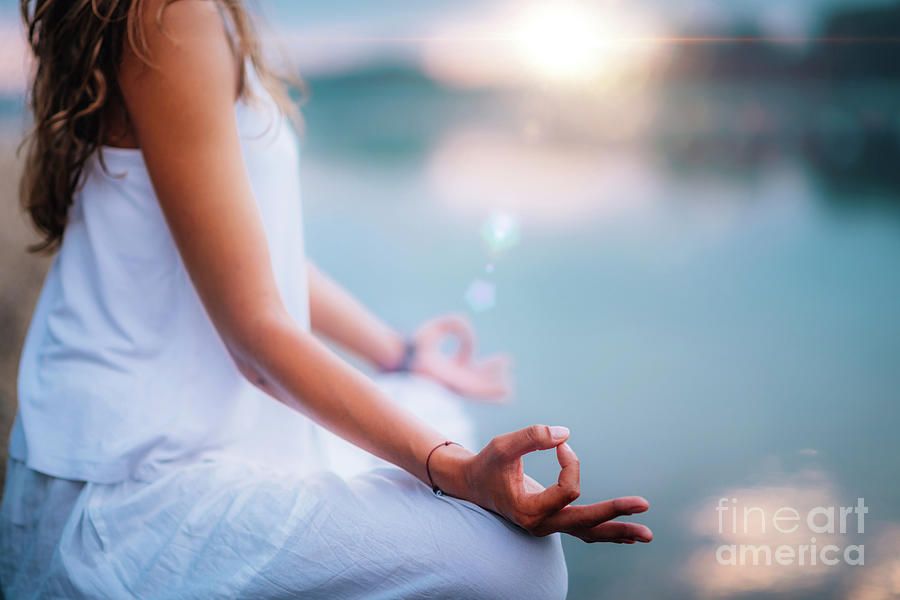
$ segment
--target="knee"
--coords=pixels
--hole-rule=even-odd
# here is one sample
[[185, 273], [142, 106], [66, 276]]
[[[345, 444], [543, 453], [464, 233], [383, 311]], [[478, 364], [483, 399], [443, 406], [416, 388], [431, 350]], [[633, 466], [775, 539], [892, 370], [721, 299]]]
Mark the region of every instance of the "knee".
[[528, 600], [562, 600], [566, 598], [568, 587], [568, 574], [559, 534], [538, 538], [518, 530], [505, 539], [502, 548], [495, 548], [489, 561], [470, 554], [470, 563], [464, 571], [469, 584], [475, 583], [479, 589], [478, 598]]
[[561, 534], [557, 534], [549, 537], [548, 545], [552, 548], [551, 556], [547, 567], [548, 572], [547, 576], [551, 586], [549, 590], [548, 598], [554, 598], [565, 599], [568, 591], [568, 572], [564, 554], [561, 543]]
[[529, 552], [523, 553], [518, 562], [516, 572], [516, 582], [511, 582], [511, 586], [516, 592], [508, 597], [520, 598], [565, 599], [568, 591], [568, 575], [567, 568], [559, 534], [539, 538], [528, 537], [527, 542], [531, 548]]

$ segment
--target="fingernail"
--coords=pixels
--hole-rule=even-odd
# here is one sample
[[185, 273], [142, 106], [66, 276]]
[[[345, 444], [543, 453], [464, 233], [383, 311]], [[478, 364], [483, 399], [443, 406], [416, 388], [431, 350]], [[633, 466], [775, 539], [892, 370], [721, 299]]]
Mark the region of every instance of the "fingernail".
[[556, 441], [562, 440], [566, 439], [569, 435], [570, 431], [567, 427], [561, 426], [552, 426], [548, 429], [550, 429], [551, 437]]
[[649, 543], [651, 540], [649, 538], [642, 536], [635, 536], [633, 539], [640, 542], [645, 543]]

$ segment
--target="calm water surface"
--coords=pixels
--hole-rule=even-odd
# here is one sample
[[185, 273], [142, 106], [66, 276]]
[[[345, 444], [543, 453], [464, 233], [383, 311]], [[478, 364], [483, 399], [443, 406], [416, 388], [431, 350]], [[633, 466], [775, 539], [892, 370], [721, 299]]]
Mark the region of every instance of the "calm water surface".
[[[566, 540], [572, 598], [886, 598], [895, 593], [900, 565], [900, 435], [900, 216], [895, 197], [884, 191], [831, 191], [797, 161], [776, 157], [747, 174], [708, 169], [683, 172], [640, 150], [602, 152], [550, 143], [530, 144], [507, 132], [457, 124], [417, 141], [409, 156], [370, 148], [335, 152], [333, 139], [353, 136], [322, 110], [318, 126], [314, 98], [304, 160], [307, 245], [311, 255], [389, 321], [407, 329], [438, 310], [468, 311], [481, 332], [485, 351], [506, 350], [514, 354], [518, 389], [514, 404], [506, 408], [471, 406], [482, 438], [536, 422], [570, 426], [571, 444], [581, 457], [584, 501], [638, 493], [649, 499], [652, 510], [641, 518], [657, 535], [650, 546], [588, 545]], [[774, 532], [770, 518], [778, 507], [850, 506], [865, 497], [865, 533], [819, 535], [818, 544], [865, 545], [865, 566], [719, 566], [714, 551], [721, 544], [745, 543], [800, 546], [815, 536], [804, 524], [794, 536]], [[721, 496], [764, 510], [770, 520], [765, 535], [754, 520], [747, 537], [718, 531], [716, 504]], [[495, 291], [495, 306], [476, 312], [465, 298], [474, 280]], [[504, 249], [485, 243], [484, 226], [499, 211], [500, 234], [515, 228]], [[553, 456], [530, 457], [525, 465], [546, 484], [555, 480]]]

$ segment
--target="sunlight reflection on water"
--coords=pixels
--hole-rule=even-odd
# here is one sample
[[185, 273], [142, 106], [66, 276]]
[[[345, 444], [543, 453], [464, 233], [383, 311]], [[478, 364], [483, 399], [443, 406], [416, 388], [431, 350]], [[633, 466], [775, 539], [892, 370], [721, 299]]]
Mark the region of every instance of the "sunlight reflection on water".
[[[725, 489], [719, 494], [700, 503], [690, 520], [693, 533], [704, 538], [704, 543], [688, 557], [684, 575], [701, 597], [730, 597], [753, 591], [786, 593], [802, 589], [814, 589], [821, 585], [823, 579], [833, 574], [834, 568], [819, 561], [813, 565], [807, 551], [803, 554], [804, 565], [799, 554], [787, 565], [778, 564], [769, 552], [784, 544], [793, 549], [814, 544], [821, 548], [832, 543], [841, 547], [846, 543], [842, 535], [810, 532], [805, 522], [796, 523], [792, 521], [776, 522], [775, 517], [792, 517], [799, 514], [803, 519], [814, 506], [838, 506], [838, 495], [829, 474], [818, 468], [811, 467], [789, 475], [782, 472], [777, 464], [770, 464], [762, 482], [754, 486]], [[740, 552], [742, 547], [758, 547], [753, 552]], [[729, 564], [719, 564], [719, 559]]]

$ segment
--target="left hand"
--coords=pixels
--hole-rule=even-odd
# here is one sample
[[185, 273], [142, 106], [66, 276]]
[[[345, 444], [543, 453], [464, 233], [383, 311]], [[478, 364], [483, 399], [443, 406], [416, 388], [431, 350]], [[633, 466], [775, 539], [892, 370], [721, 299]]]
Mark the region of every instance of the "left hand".
[[[459, 395], [489, 403], [500, 403], [508, 400], [512, 392], [512, 384], [510, 373], [511, 360], [507, 355], [497, 354], [481, 359], [475, 359], [476, 337], [471, 323], [463, 316], [454, 314], [437, 317], [424, 323], [416, 332], [413, 338], [416, 348], [416, 354], [410, 371], [432, 378]], [[458, 343], [454, 354], [447, 354], [442, 351], [442, 345], [447, 337], [454, 337]]]
[[[566, 442], [569, 436], [567, 428], [535, 425], [518, 431], [494, 437], [477, 455], [461, 447], [447, 446], [445, 450], [436, 452], [431, 463], [432, 480], [447, 494], [470, 501], [486, 509], [499, 514], [536, 536], [544, 536], [558, 532], [576, 537], [585, 542], [609, 542], [622, 544], [647, 543], [653, 539], [653, 532], [642, 524], [613, 520], [619, 517], [646, 512], [649, 507], [648, 501], [638, 496], [628, 496], [587, 505], [573, 505], [580, 494], [580, 465], [576, 455]], [[561, 470], [556, 484], [546, 488], [524, 473], [522, 458], [527, 453], [555, 448]]]

